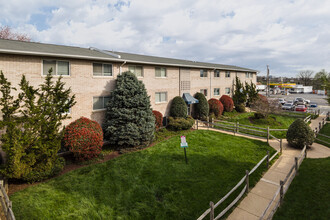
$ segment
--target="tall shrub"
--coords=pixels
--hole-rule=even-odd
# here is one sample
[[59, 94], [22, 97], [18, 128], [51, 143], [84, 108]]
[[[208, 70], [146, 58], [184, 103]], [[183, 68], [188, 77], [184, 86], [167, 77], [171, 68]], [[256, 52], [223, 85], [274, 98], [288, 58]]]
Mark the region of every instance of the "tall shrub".
[[200, 93], [197, 93], [193, 96], [199, 101], [198, 103], [193, 105], [193, 114], [195, 118], [203, 120], [206, 120], [209, 114], [209, 105], [206, 98], [205, 98], [204, 94]]
[[209, 113], [210, 115], [213, 114], [217, 117], [220, 117], [218, 116], [222, 115], [224, 108], [222, 104], [219, 100], [213, 98], [209, 100], [208, 99], [209, 109]]
[[162, 124], [163, 120], [163, 116], [161, 112], [154, 110], [152, 112], [155, 118], [155, 125], [157, 129], [162, 127], [163, 123]]
[[235, 89], [233, 95], [233, 100], [235, 107], [236, 111], [241, 112], [245, 112], [245, 106], [247, 99], [247, 97], [246, 92], [244, 88], [243, 83], [242, 84], [240, 80], [236, 75], [236, 78]]
[[147, 144], [153, 140], [155, 127], [155, 119], [152, 113], [150, 98], [147, 94], [145, 87], [142, 81], [139, 81], [135, 75], [129, 72], [124, 72], [123, 74], [118, 76], [116, 80], [116, 87], [111, 94], [106, 113], [105, 121], [103, 125], [105, 139], [109, 141], [111, 144], [120, 148], [132, 147]]
[[226, 95], [222, 95], [220, 99], [220, 101], [223, 105], [224, 109], [224, 111], [228, 112], [232, 112], [233, 110], [234, 105], [233, 101], [230, 97]]
[[314, 140], [314, 134], [312, 130], [309, 126], [309, 125], [305, 123], [303, 119], [296, 119], [289, 127], [287, 133], [287, 140], [290, 146], [291, 146], [295, 148], [303, 149], [305, 145], [309, 146], [312, 145], [312, 144]]
[[176, 118], [186, 118], [187, 116], [187, 106], [183, 98], [179, 96], [177, 96], [173, 98], [170, 109], [170, 116]]
[[69, 149], [69, 151], [73, 152], [74, 156], [79, 160], [88, 160], [93, 158], [98, 157], [102, 150], [103, 142], [103, 132], [101, 126], [96, 122], [84, 117], [82, 117], [71, 123], [65, 128], [64, 137], [64, 143], [65, 147]]
[[250, 84], [248, 83], [245, 84], [245, 89], [247, 96], [247, 101], [246, 106], [249, 107], [250, 107], [252, 103], [253, 103], [259, 98], [258, 94], [259, 96], [257, 89], [256, 90], [256, 86], [251, 80]]
[[12, 87], [10, 82], [5, 78], [4, 74], [0, 71], [0, 90], [2, 95], [0, 99], [0, 104], [3, 117], [0, 123], [0, 128], [5, 129], [5, 133], [1, 137], [2, 149], [6, 154], [6, 163], [0, 172], [8, 178], [22, 179], [28, 181], [38, 181], [46, 178], [54, 174], [63, 168], [63, 162], [62, 158], [58, 158], [57, 153], [61, 147], [62, 131], [61, 133], [62, 124], [62, 120], [69, 118], [69, 114], [65, 114], [75, 103], [75, 96], [70, 96], [71, 90], [64, 88], [66, 84], [61, 81], [61, 76], [55, 83], [52, 79], [51, 70], [45, 78], [45, 82], [37, 89], [30, 85], [23, 74], [19, 85], [20, 91], [17, 98], [11, 95], [11, 91], [17, 89]]

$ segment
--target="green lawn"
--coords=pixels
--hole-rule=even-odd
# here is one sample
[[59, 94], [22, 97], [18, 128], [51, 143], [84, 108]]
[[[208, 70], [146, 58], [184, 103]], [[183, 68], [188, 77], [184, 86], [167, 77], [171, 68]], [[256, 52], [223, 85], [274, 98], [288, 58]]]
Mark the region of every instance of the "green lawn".
[[[282, 115], [277, 115], [271, 114], [268, 119], [256, 119], [253, 117], [255, 113], [229, 113], [225, 112], [222, 120], [230, 121], [231, 122], [239, 122], [240, 124], [254, 126], [263, 128], [267, 128], [268, 126], [273, 129], [287, 129], [292, 123], [294, 121], [298, 118], [294, 117]], [[270, 133], [276, 137], [279, 138], [286, 138], [286, 131], [271, 131]], [[241, 130], [241, 132], [246, 133], [252, 133], [248, 131]], [[258, 136], [262, 136], [266, 137], [266, 135], [259, 134], [261, 135]]]
[[284, 198], [284, 203], [275, 214], [273, 220], [299, 220], [303, 219], [314, 220], [325, 220], [329, 219], [330, 215], [330, 157], [322, 159], [305, 159], [299, 169], [298, 174], [293, 181], [287, 193]]
[[[318, 139], [323, 140], [323, 141], [315, 140], [315, 142], [319, 143], [325, 146], [330, 147], [330, 139], [330, 138], [325, 137], [320, 135], [317, 136]], [[330, 123], [326, 123], [323, 127], [320, 132], [320, 134], [324, 134], [325, 135], [330, 136]], [[326, 142], [328, 142], [329, 144], [325, 143]], [[325, 142], [323, 142], [324, 140]]]
[[[180, 146], [180, 137], [176, 136], [161, 142], [145, 150], [125, 154], [117, 158], [101, 164], [96, 164], [70, 172], [44, 183], [26, 189], [12, 195], [13, 209], [17, 219], [150, 219], [195, 219], [207, 209], [210, 201], [216, 202], [229, 191], [245, 174], [246, 169], [251, 170], [266, 154], [268, 149], [272, 154], [276, 151], [263, 142], [233, 136], [211, 131], [200, 130], [189, 132], [186, 135], [189, 146], [187, 152], [189, 165], [185, 164], [183, 150]], [[266, 169], [266, 164], [264, 163], [250, 177], [250, 185], [254, 186]], [[236, 197], [240, 190], [236, 191], [223, 205], [228, 205]], [[216, 213], [221, 210], [217, 209]]]

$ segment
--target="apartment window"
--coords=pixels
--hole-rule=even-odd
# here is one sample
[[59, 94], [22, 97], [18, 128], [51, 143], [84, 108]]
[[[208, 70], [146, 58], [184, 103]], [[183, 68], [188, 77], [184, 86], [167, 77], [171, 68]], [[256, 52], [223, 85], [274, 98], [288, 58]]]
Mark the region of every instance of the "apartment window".
[[156, 67], [155, 70], [155, 77], [167, 77], [167, 75], [166, 68], [160, 67]]
[[200, 93], [204, 94], [204, 96], [207, 96], [207, 89], [202, 89], [201, 88]]
[[51, 68], [52, 70], [51, 75], [61, 75], [68, 76], [70, 75], [70, 71], [69, 70], [70, 66], [68, 61], [64, 61], [50, 60], [43, 60], [43, 75], [47, 75], [49, 72]]
[[220, 88], [214, 88], [214, 96], [219, 96], [220, 94]]
[[228, 94], [226, 95], [230, 94], [230, 88], [228, 87], [226, 88], [225, 89], [225, 94]]
[[214, 73], [214, 77], [220, 77], [220, 70], [215, 70]]
[[225, 77], [228, 77], [226, 78], [230, 77], [230, 71], [226, 71], [225, 73]]
[[143, 70], [142, 66], [129, 66], [129, 71], [134, 74], [138, 77], [143, 77]]
[[203, 69], [201, 69], [200, 72], [200, 77], [207, 77], [208, 75], [207, 74], [207, 70]]
[[167, 102], [167, 92], [156, 92], [155, 95], [155, 102], [158, 103]]
[[97, 110], [106, 109], [106, 106], [108, 102], [110, 99], [110, 97], [102, 96], [98, 97], [93, 97], [93, 110]]
[[93, 76], [111, 76], [113, 75], [112, 70], [112, 64], [95, 63], [93, 63]]

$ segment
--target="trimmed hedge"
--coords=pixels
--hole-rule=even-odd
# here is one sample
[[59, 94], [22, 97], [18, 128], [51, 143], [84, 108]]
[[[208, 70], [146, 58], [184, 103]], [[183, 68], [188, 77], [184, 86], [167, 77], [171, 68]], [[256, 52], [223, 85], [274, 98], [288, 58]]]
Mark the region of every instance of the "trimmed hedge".
[[200, 102], [198, 103], [193, 105], [194, 111], [193, 109], [193, 114], [195, 118], [203, 120], [206, 120], [209, 114], [209, 105], [207, 100], [204, 95], [205, 94], [199, 93], [197, 93], [193, 96]]
[[96, 122], [84, 117], [82, 117], [71, 123], [65, 128], [64, 139], [64, 146], [68, 148], [74, 155], [78, 160], [88, 160], [93, 158], [98, 157], [101, 152], [103, 144], [103, 132], [101, 126]]
[[160, 128], [162, 127], [163, 117], [162, 113], [158, 111], [154, 110], [152, 112], [155, 117], [155, 123], [156, 129]]
[[314, 140], [314, 134], [312, 130], [309, 126], [309, 125], [304, 122], [304, 120], [299, 118], [300, 119], [297, 119], [292, 123], [288, 129], [286, 137], [289, 144], [292, 147], [300, 149], [303, 149], [306, 144], [308, 146], [312, 145], [312, 144]]
[[232, 98], [231, 98], [227, 95], [222, 95], [220, 99], [220, 101], [223, 105], [224, 109], [224, 111], [228, 112], [232, 112], [234, 107], [234, 104]]
[[187, 106], [183, 98], [179, 96], [177, 96], [173, 98], [170, 109], [170, 116], [176, 118], [186, 118], [187, 116]]
[[178, 131], [181, 130], [187, 130], [191, 128], [194, 124], [195, 120], [190, 116], [186, 117], [188, 118], [177, 118], [169, 117], [169, 122], [167, 128], [170, 130]]
[[222, 104], [219, 100], [213, 98], [209, 100], [208, 99], [209, 109], [209, 113], [211, 116], [212, 112], [215, 116], [216, 117], [220, 117], [218, 116], [222, 115], [224, 108]]

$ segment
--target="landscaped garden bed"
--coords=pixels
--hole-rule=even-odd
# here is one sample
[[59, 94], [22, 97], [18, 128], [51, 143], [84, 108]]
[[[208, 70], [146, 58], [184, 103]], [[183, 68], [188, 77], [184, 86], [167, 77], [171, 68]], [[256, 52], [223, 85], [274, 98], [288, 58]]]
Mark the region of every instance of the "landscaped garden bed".
[[[49, 219], [57, 218], [64, 219], [88, 218], [95, 219], [195, 219], [208, 208], [210, 201], [216, 201], [227, 193], [245, 174], [245, 170], [251, 170], [268, 152], [272, 154], [276, 151], [263, 142], [237, 137], [216, 132], [199, 130], [185, 133], [189, 147], [187, 148], [188, 164], [185, 163], [183, 150], [180, 146], [180, 134], [167, 140], [162, 141], [147, 149], [126, 154], [101, 164], [96, 164], [69, 172], [50, 181], [33, 186], [19, 192], [14, 193], [11, 197], [14, 212], [17, 219], [36, 219], [40, 218]], [[254, 186], [266, 169], [265, 163], [250, 176], [250, 187]], [[222, 205], [226, 206], [233, 200], [229, 197]], [[233, 193], [232, 198], [238, 196]]]
[[326, 158], [322, 159], [305, 159], [302, 164], [298, 172], [298, 174], [293, 181], [284, 198], [284, 202], [277, 212], [275, 213], [274, 220], [300, 219], [319, 220], [325, 220], [329, 219], [330, 213], [330, 196], [329, 192], [330, 172], [330, 158]]

